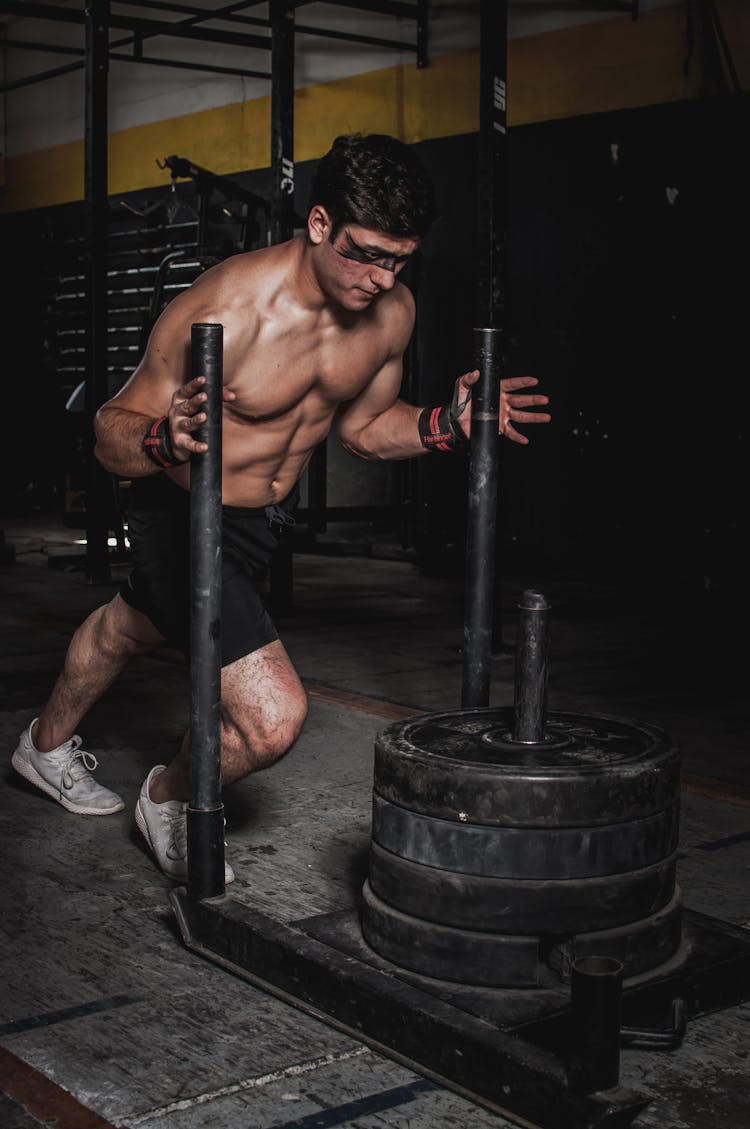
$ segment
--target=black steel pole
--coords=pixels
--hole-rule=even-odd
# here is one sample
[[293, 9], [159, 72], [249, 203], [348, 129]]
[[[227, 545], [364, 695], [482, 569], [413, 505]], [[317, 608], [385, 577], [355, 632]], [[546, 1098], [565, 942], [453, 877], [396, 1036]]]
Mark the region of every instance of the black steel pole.
[[[506, 294], [507, 194], [507, 37], [508, 0], [480, 0], [479, 99], [478, 206], [479, 234], [478, 311], [477, 324], [503, 331], [496, 345], [498, 360], [498, 376], [504, 374], [505, 364]], [[503, 605], [502, 570], [498, 553], [496, 558], [494, 575], [486, 577], [485, 583], [491, 587], [492, 651], [498, 655], [503, 649]], [[497, 542], [502, 542], [502, 513], [498, 483], [494, 528]], [[502, 474], [503, 446], [500, 445], [496, 464], [498, 480]]]
[[480, 85], [478, 174], [479, 266], [479, 298], [478, 325], [504, 328], [506, 304], [507, 185], [507, 36], [508, 0], [480, 0]]
[[569, 1045], [568, 1049], [570, 1086], [574, 1093], [587, 1093], [609, 1089], [617, 1085], [619, 1079], [623, 964], [613, 957], [582, 957], [572, 964]]
[[197, 900], [224, 894], [224, 811], [221, 796], [221, 750], [220, 727], [221, 681], [221, 524], [223, 326], [213, 323], [192, 325], [192, 376], [205, 376], [206, 420], [195, 436], [208, 444], [208, 451], [191, 456], [190, 523], [190, 579], [191, 585], [190, 672], [191, 801], [187, 813], [188, 849], [188, 895]]
[[462, 702], [463, 707], [480, 707], [489, 705], [493, 610], [499, 446], [498, 433], [501, 330], [482, 327], [474, 330], [475, 366], [480, 372], [479, 381], [473, 386], [467, 527]]
[[[269, 9], [272, 37], [271, 64], [271, 160], [273, 184], [270, 231], [271, 241], [274, 245], [291, 239], [294, 233], [294, 200], [295, 178], [294, 149], [294, 98], [295, 0], [270, 0]], [[270, 595], [272, 609], [277, 616], [291, 611], [293, 604], [293, 558], [291, 537], [280, 543], [270, 566]]]
[[[498, 383], [504, 371], [503, 338], [505, 327], [507, 212], [506, 94], [508, 0], [480, 0], [480, 102], [478, 152], [478, 325], [485, 328], [475, 330], [475, 367], [491, 366], [493, 379]], [[499, 485], [502, 449], [487, 427], [474, 428], [480, 395], [485, 413], [490, 410], [489, 391], [480, 392], [476, 385], [473, 392], [472, 449], [469, 490], [466, 581], [467, 589], [465, 628], [463, 705], [488, 705], [490, 656], [502, 647], [502, 599], [500, 575], [494, 543], [500, 540]], [[490, 535], [493, 540], [492, 552], [481, 550], [481, 562], [474, 559]], [[471, 528], [475, 522], [483, 522], [483, 529]]]
[[86, 576], [89, 583], [106, 582], [110, 576], [108, 545], [109, 519], [113, 507], [111, 478], [94, 457], [93, 421], [96, 412], [109, 396], [107, 372], [107, 239], [108, 217], [108, 48], [110, 0], [88, 0], [85, 12], [85, 158], [84, 179], [86, 218], [86, 296], [87, 318], [85, 408], [88, 430], [86, 513]]
[[519, 624], [516, 654], [513, 740], [521, 743], [534, 744], [544, 741], [546, 695], [549, 659], [548, 604], [543, 594], [530, 590], [524, 590], [519, 605]]
[[291, 239], [294, 229], [294, 199], [295, 177], [294, 154], [294, 49], [295, 43], [294, 0], [271, 0], [269, 9], [272, 35], [271, 68], [271, 161], [273, 181], [273, 194], [271, 214], [271, 240], [274, 244]]
[[417, 47], [417, 68], [422, 69], [429, 65], [428, 47], [429, 37], [429, 0], [417, 0], [417, 27], [416, 31]]

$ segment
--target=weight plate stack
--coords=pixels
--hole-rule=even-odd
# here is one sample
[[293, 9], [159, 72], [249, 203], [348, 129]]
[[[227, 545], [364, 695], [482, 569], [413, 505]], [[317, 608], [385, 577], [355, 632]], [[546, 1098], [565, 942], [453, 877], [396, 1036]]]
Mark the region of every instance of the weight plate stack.
[[513, 710], [480, 708], [427, 715], [391, 725], [378, 736], [375, 749], [372, 839], [369, 878], [363, 893], [363, 935], [372, 949], [397, 965], [438, 979], [496, 987], [532, 987], [538, 984], [543, 962], [565, 978], [576, 955], [614, 956], [623, 961], [626, 976], [650, 970], [670, 958], [681, 944], [681, 900], [675, 877], [679, 822], [680, 751], [666, 734], [655, 727], [605, 715], [547, 714], [543, 740], [525, 745], [513, 740]]

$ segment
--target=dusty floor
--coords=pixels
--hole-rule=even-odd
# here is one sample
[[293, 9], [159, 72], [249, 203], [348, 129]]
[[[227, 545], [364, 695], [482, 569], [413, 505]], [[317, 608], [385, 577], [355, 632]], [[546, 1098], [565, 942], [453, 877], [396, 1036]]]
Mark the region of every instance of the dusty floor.
[[[154, 866], [133, 829], [132, 810], [145, 772], [171, 755], [182, 729], [188, 700], [180, 656], [166, 650], [135, 661], [80, 727], [100, 763], [99, 777], [126, 798], [126, 811], [105, 819], [72, 816], [25, 785], [8, 767], [1, 777], [4, 857], [0, 942], [4, 988], [0, 1027], [0, 1125], [14, 1129], [52, 1122], [59, 1127], [110, 1126], [182, 1129], [311, 1129], [322, 1126], [500, 1128], [510, 1122], [201, 959], [181, 945], [168, 896], [172, 885]], [[455, 582], [423, 576], [403, 561], [295, 555], [294, 609], [278, 620], [282, 635], [311, 695], [310, 719], [296, 748], [275, 767], [226, 790], [227, 852], [237, 874], [236, 896], [284, 921], [351, 905], [367, 871], [374, 735], [398, 712], [458, 708], [460, 703], [462, 595]], [[522, 587], [538, 586], [552, 603], [549, 705], [555, 709], [613, 714], [658, 725], [677, 739], [683, 750], [680, 882], [687, 906], [737, 926], [750, 925], [750, 785], [748, 770], [746, 673], [737, 665], [734, 627], [724, 608], [644, 600], [583, 576], [508, 578], [504, 590], [507, 651], [493, 662], [492, 704], [512, 704], [515, 602]], [[71, 531], [30, 520], [4, 526], [12, 552], [0, 572], [3, 595], [0, 728], [8, 762], [20, 732], [43, 706], [78, 622], [115, 591], [119, 565], [109, 586], [89, 587], [80, 568], [49, 568], [50, 552], [70, 550]], [[681, 1048], [670, 1052], [623, 1050], [620, 1081], [651, 1099], [636, 1129], [744, 1129], [750, 1120], [749, 1003], [742, 1003], [693, 1020]]]

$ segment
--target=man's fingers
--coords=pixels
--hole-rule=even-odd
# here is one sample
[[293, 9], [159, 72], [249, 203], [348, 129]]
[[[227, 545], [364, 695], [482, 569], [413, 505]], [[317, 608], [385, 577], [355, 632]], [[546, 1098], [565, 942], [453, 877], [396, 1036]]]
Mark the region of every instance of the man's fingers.
[[[185, 401], [192, 400], [200, 393], [202, 403], [207, 399], [206, 393], [201, 393], [201, 389], [205, 382], [205, 376], [199, 376], [179, 388], [177, 394], [178, 398]], [[222, 391], [222, 397], [224, 401], [230, 401], [236, 399], [236, 393], [228, 388], [223, 386]]]
[[508, 422], [505, 426], [503, 433], [506, 438], [523, 445], [528, 445], [529, 441], [527, 437], [515, 430], [512, 424]]
[[512, 414], [512, 418], [515, 422], [522, 423], [545, 423], [550, 422], [551, 417], [548, 413], [532, 412], [526, 412], [513, 410]]
[[197, 393], [205, 382], [205, 376], [199, 376], [192, 379], [178, 389], [178, 395], [183, 399], [189, 399]]
[[531, 376], [519, 376], [515, 377], [502, 378], [500, 382], [501, 390], [508, 392], [512, 392], [517, 389], [531, 387], [538, 384], [538, 378]]
[[[514, 411], [537, 406], [541, 407], [546, 406], [549, 402], [548, 398], [544, 396], [514, 396], [512, 395], [508, 397], [508, 404], [509, 410]], [[546, 413], [536, 413], [537, 416], [546, 415]]]
[[173, 445], [174, 449], [182, 454], [204, 453], [208, 448], [206, 443], [195, 439], [186, 432], [179, 432], [179, 441], [176, 436], [173, 440]]
[[200, 412], [191, 416], [184, 416], [176, 421], [176, 427], [179, 432], [185, 432], [192, 433], [207, 420], [207, 416], [205, 412]]

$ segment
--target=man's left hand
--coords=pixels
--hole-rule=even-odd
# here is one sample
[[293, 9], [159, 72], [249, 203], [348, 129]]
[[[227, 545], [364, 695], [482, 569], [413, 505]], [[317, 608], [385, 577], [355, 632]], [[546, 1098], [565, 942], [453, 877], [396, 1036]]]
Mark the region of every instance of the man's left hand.
[[[519, 393], [519, 390], [533, 387], [538, 384], [538, 379], [530, 375], [500, 379], [499, 432], [512, 441], [525, 445], [529, 443], [528, 437], [516, 430], [514, 424], [527, 424], [548, 423], [552, 417], [548, 412], [530, 411], [525, 409], [547, 406], [549, 398], [542, 394]], [[470, 437], [471, 429], [472, 402], [469, 389], [479, 380], [479, 369], [465, 374], [459, 378], [457, 390], [457, 403], [459, 410], [468, 397], [468, 401], [456, 420], [468, 439]]]

